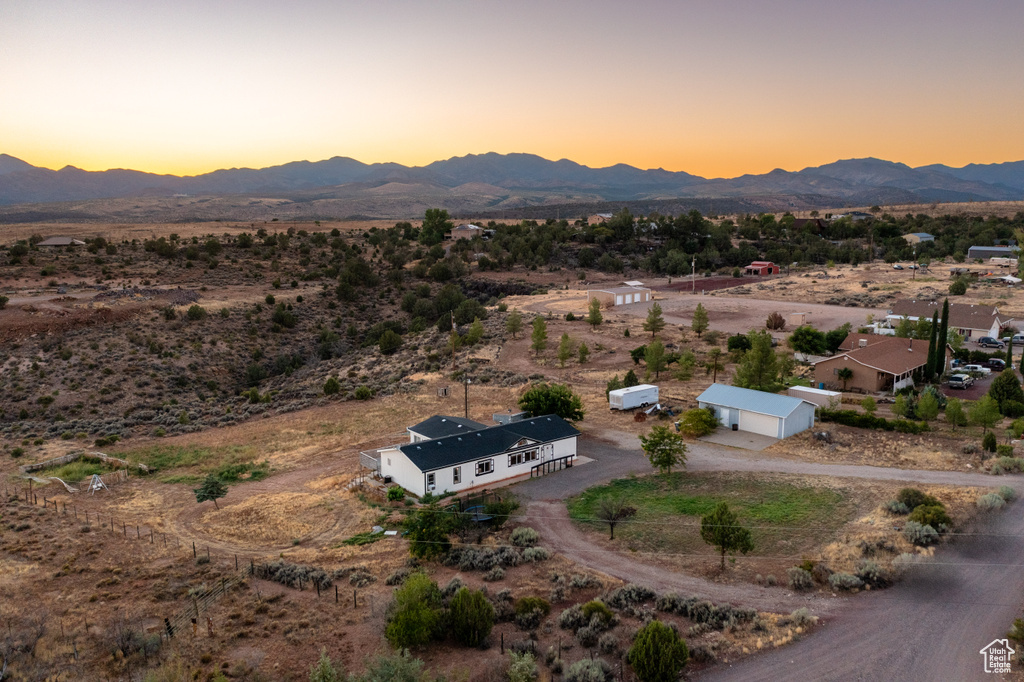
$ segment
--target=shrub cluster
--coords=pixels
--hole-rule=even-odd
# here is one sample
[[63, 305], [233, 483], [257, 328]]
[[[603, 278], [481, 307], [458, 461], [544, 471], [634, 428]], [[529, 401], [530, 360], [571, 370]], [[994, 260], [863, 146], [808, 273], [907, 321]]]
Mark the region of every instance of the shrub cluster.
[[603, 599], [604, 603], [613, 608], [618, 609], [623, 609], [635, 606], [645, 602], [656, 600], [658, 596], [655, 591], [647, 587], [631, 583], [611, 591], [606, 594]]
[[663, 612], [681, 615], [698, 624], [707, 624], [711, 629], [720, 630], [753, 620], [757, 614], [756, 610], [736, 607], [729, 605], [716, 605], [712, 602], [694, 597], [685, 598], [672, 592], [661, 597], [657, 601], [657, 609]]
[[279, 583], [294, 588], [299, 588], [301, 583], [319, 584], [321, 589], [329, 588], [332, 584], [332, 577], [325, 571], [319, 568], [286, 562], [281, 559], [270, 563], [260, 564], [255, 564], [253, 568], [255, 577]]
[[532, 528], [526, 527], [518, 527], [511, 532], [510, 539], [511, 544], [517, 547], [531, 547], [536, 546], [539, 541], [540, 537], [538, 532]]
[[996, 510], [1005, 506], [1006, 502], [1000, 495], [993, 493], [989, 493], [979, 497], [976, 504], [981, 509], [988, 511]]
[[860, 413], [852, 410], [829, 410], [821, 409], [818, 414], [821, 422], [832, 422], [854, 427], [914, 434], [919, 434], [929, 430], [928, 424], [904, 420], [887, 420], [883, 418]]
[[442, 560], [443, 564], [449, 566], [458, 566], [460, 570], [488, 571], [497, 566], [505, 568], [518, 566], [522, 562], [523, 558], [519, 551], [507, 546], [495, 548], [465, 545], [460, 545], [452, 548]]
[[922, 524], [915, 521], [908, 521], [903, 530], [904, 537], [916, 546], [926, 546], [937, 543], [939, 539], [939, 533], [931, 526]]
[[1004, 473], [1017, 473], [1024, 472], [1024, 458], [1010, 457], [999, 457], [993, 464], [990, 471], [993, 475], [1000, 475]]
[[802, 591], [811, 589], [814, 583], [813, 578], [810, 572], [800, 567], [793, 567], [787, 570], [787, 575], [790, 589], [797, 591]]
[[850, 590], [862, 588], [865, 582], [855, 575], [847, 573], [834, 573], [829, 578], [829, 583], [832, 588], [836, 590]]

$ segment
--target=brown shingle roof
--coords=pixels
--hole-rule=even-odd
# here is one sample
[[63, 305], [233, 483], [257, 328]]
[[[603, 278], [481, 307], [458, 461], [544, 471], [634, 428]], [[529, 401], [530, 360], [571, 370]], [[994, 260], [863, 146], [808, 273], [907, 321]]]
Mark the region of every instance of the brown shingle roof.
[[928, 358], [928, 342], [921, 340], [879, 336], [880, 341], [863, 348], [858, 348], [819, 362], [818, 364], [833, 362], [844, 359], [853, 360], [865, 366], [898, 376], [914, 370], [925, 365]]
[[857, 333], [850, 333], [839, 346], [839, 350], [845, 351], [854, 350], [861, 347], [861, 340], [865, 341], [865, 346], [869, 346], [892, 337], [882, 335]]
[[[1006, 322], [998, 317], [998, 309], [992, 306], [950, 303], [949, 324], [950, 328], [985, 330], [989, 330], [995, 321]], [[932, 301], [903, 299], [893, 303], [890, 311], [890, 315], [931, 319], [934, 312], [938, 311], [941, 318], [942, 302]]]

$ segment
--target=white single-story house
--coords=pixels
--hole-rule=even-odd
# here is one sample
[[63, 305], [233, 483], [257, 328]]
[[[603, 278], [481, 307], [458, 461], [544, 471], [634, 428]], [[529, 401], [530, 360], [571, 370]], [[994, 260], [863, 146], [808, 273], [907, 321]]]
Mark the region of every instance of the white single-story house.
[[726, 427], [776, 438], [785, 438], [814, 427], [816, 405], [800, 398], [714, 383], [697, 398], [699, 407], [712, 410], [721, 424]]
[[[579, 431], [557, 415], [546, 415], [487, 427], [467, 419], [436, 416], [407, 429], [411, 442], [379, 449], [376, 455], [380, 475], [416, 495], [422, 496], [427, 493], [461, 492], [494, 484], [509, 479], [543, 473], [571, 466], [576, 456]], [[419, 437], [431, 433], [448, 433], [439, 437], [424, 439]]]

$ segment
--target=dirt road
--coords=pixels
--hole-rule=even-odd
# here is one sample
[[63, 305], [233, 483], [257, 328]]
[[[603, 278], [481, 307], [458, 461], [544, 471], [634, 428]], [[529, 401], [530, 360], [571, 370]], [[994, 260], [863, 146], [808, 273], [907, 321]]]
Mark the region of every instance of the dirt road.
[[978, 680], [998, 678], [984, 673], [980, 649], [995, 639], [1004, 637], [1014, 618], [1020, 615], [1020, 596], [1024, 590], [1020, 539], [1024, 531], [1024, 518], [1018, 508], [1011, 508], [984, 526], [985, 535], [968, 536], [941, 550], [933, 562], [916, 568], [910, 578], [889, 590], [858, 595], [823, 628], [790, 646], [728, 666], [720, 666], [698, 677], [702, 680], [741, 681], [800, 679], [805, 680]]
[[[650, 470], [632, 436], [605, 432], [603, 440], [587, 437], [580, 450], [597, 461], [517, 486], [518, 491], [530, 498], [526, 513], [553, 548], [585, 566], [661, 590], [675, 590], [723, 601], [782, 611], [803, 605], [828, 618], [828, 625], [795, 644], [724, 667], [715, 667], [699, 678], [710, 680], [967, 680], [992, 678], [983, 672], [980, 649], [994, 639], [1003, 636], [1019, 611], [1024, 585], [1021, 557], [1024, 517], [1016, 506], [987, 520], [985, 524], [941, 549], [936, 557], [913, 568], [909, 578], [892, 589], [844, 598], [798, 596], [783, 588], [765, 588], [752, 585], [729, 586], [644, 565], [629, 556], [595, 548], [567, 517], [564, 499], [591, 486], [632, 473]], [[995, 480], [983, 474], [912, 470], [850, 465], [830, 465], [770, 459], [702, 442], [690, 448], [686, 469], [693, 471], [751, 471], [793, 473], [955, 485], [990, 486], [997, 482], [1024, 489], [1024, 481], [1013, 476]]]
[[[878, 309], [763, 299], [744, 296], [710, 295], [691, 294], [687, 293], [659, 293], [656, 302], [662, 307], [665, 320], [670, 324], [691, 326], [693, 313], [699, 302], [708, 311], [710, 328], [731, 334], [746, 333], [753, 329], [763, 329], [767, 316], [775, 310], [788, 319], [791, 313], [807, 313], [805, 322], [821, 330], [830, 330], [849, 322], [855, 329], [865, 324], [870, 313], [877, 319], [885, 318], [886, 310]], [[531, 312], [544, 313], [551, 311], [560, 314], [569, 309], [586, 312], [586, 293], [577, 296], [526, 304], [525, 309]], [[650, 304], [639, 303], [619, 306], [613, 309], [616, 314], [628, 315], [640, 319], [645, 318]], [[775, 336], [787, 336], [796, 326], [788, 326], [784, 332], [776, 332]]]

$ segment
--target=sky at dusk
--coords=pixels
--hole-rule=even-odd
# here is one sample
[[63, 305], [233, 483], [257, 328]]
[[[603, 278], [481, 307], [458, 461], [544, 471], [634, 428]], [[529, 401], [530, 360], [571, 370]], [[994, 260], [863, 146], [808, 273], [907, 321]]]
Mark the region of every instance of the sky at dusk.
[[93, 171], [119, 167], [188, 175], [226, 167], [257, 167], [339, 156], [416, 165], [469, 153], [526, 152], [598, 166], [620, 163], [719, 177], [810, 167], [845, 158], [872, 156], [916, 165], [985, 163], [1024, 160], [1024, 2], [1017, 0], [761, 0], [508, 1], [178, 0], [174, 3], [133, 0], [2, 0], [0, 9], [0, 150], [36, 165], [57, 168], [70, 164]]

